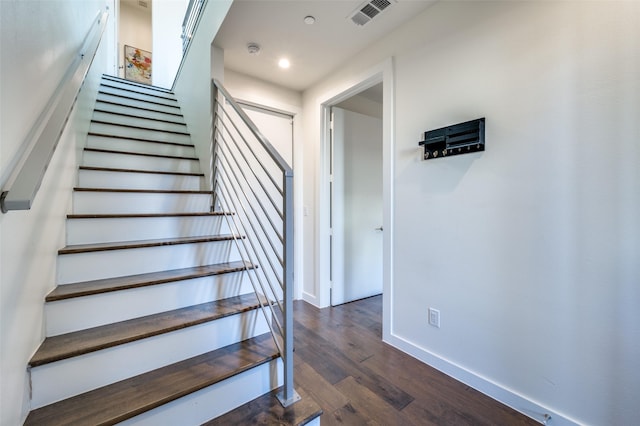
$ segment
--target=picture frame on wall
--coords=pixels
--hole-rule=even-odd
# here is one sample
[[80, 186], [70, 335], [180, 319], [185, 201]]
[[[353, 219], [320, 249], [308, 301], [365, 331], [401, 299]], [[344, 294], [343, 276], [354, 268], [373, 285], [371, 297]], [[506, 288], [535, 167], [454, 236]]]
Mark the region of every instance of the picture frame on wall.
[[124, 62], [125, 79], [145, 84], [152, 85], [152, 53], [138, 48], [126, 45], [124, 47]]

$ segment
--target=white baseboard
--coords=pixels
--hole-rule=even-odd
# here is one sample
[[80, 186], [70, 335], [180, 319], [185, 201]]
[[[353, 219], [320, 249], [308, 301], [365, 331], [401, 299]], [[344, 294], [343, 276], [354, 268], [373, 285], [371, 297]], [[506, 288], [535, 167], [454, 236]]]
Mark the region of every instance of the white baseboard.
[[313, 305], [314, 306], [319, 307], [318, 300], [318, 298], [314, 295], [304, 291], [302, 293], [302, 300], [303, 300]]
[[383, 341], [408, 354], [430, 366], [496, 400], [544, 425], [555, 426], [578, 426], [582, 424], [568, 416], [547, 408], [509, 389], [441, 357], [401, 337], [392, 334]]

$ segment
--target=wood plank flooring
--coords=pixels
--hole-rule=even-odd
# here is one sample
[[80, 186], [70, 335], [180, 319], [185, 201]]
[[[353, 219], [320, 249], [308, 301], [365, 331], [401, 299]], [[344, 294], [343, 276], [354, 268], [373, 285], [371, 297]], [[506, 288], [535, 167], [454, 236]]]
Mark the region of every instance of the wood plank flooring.
[[283, 388], [278, 388], [224, 415], [205, 423], [201, 426], [257, 425], [298, 426], [302, 426], [317, 418], [322, 411], [316, 401], [308, 395], [301, 389], [299, 391], [301, 400], [285, 408], [280, 403], [276, 396]]
[[295, 379], [297, 389], [315, 399], [324, 411], [320, 421], [323, 426], [340, 425], [457, 425], [539, 425], [535, 421], [505, 406], [382, 342], [381, 315], [382, 296], [377, 296], [333, 308], [318, 309], [302, 301], [295, 301]]

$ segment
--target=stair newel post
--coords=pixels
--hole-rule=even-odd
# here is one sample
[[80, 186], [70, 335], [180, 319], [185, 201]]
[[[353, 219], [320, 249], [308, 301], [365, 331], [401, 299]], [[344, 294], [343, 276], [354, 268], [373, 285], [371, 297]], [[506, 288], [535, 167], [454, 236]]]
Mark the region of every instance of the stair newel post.
[[211, 85], [211, 103], [212, 107], [211, 116], [212, 123], [211, 124], [211, 146], [210, 169], [211, 202], [211, 212], [215, 211], [218, 204], [217, 195], [217, 155], [218, 133], [218, 99], [219, 91], [215, 81], [212, 78]]
[[294, 255], [293, 244], [293, 175], [291, 171], [285, 171], [283, 180], [284, 222], [284, 307], [284, 352], [283, 356], [284, 368], [284, 382], [283, 391], [277, 395], [281, 404], [286, 407], [302, 399], [295, 390], [293, 377], [294, 373], [294, 360], [293, 356], [294, 346], [293, 323], [293, 259]]

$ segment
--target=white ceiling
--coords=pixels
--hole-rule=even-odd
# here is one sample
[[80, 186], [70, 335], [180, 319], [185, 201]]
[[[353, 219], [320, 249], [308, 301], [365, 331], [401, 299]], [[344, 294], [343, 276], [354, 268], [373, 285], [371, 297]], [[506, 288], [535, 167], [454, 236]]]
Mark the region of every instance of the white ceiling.
[[[392, 5], [363, 26], [356, 26], [349, 17], [364, 0], [235, 0], [214, 41], [215, 45], [225, 50], [225, 67], [281, 86], [300, 91], [306, 89], [373, 42], [381, 38], [435, 2], [435, 0], [392, 0]], [[246, 45], [251, 42], [256, 42], [262, 47], [259, 55], [249, 55]], [[287, 70], [280, 69], [277, 64], [280, 57], [288, 57], [292, 66]], [[307, 25], [302, 20], [310, 14], [316, 18], [315, 24]]]

